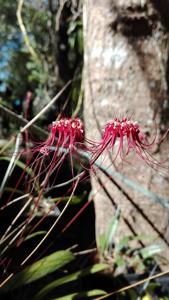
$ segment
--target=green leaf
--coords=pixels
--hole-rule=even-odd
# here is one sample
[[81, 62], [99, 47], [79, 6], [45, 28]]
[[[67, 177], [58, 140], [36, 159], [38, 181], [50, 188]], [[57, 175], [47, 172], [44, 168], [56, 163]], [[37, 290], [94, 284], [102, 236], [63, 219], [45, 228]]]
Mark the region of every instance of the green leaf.
[[1, 288], [0, 292], [8, 292], [8, 291], [30, 283], [35, 281], [57, 270], [61, 268], [65, 265], [69, 263], [73, 260], [74, 260], [74, 256], [71, 252], [67, 250], [63, 251], [58, 251], [52, 254], [41, 259], [33, 264], [29, 266], [9, 280], [7, 284], [2, 288]]
[[144, 259], [151, 257], [163, 251], [164, 249], [165, 248], [161, 245], [152, 245], [148, 246], [140, 250], [140, 252]]
[[46, 295], [50, 292], [57, 287], [65, 284], [72, 281], [77, 280], [83, 277], [100, 271], [104, 270], [108, 268], [108, 265], [106, 264], [94, 264], [96, 265], [87, 268], [81, 271], [78, 271], [72, 274], [65, 276], [54, 281], [45, 286], [33, 299], [34, 300], [46, 299]]
[[[67, 202], [70, 198], [70, 196], [66, 196], [64, 197], [59, 197], [50, 199], [50, 202], [55, 202], [60, 201]], [[81, 202], [81, 201], [80, 197], [76, 196], [73, 196], [71, 200], [71, 204], [70, 202], [71, 205], [75, 205]]]
[[4, 239], [5, 240], [0, 241], [0, 250], [1, 256], [6, 250], [11, 248], [15, 242], [17, 237], [17, 235], [21, 228], [22, 225], [23, 227], [23, 223], [22, 222], [19, 226], [18, 224], [18, 227], [12, 230]]
[[104, 234], [99, 237], [99, 247], [102, 254], [104, 253], [104, 251], [108, 250], [109, 246], [111, 246], [113, 240], [113, 236], [114, 238], [118, 226], [120, 214], [120, 209], [118, 208], [115, 213], [115, 214], [109, 224], [108, 228]]
[[40, 235], [44, 235], [48, 232], [44, 231], [39, 231], [34, 233], [33, 233], [27, 236], [24, 241], [26, 241], [33, 238], [39, 236]]
[[141, 234], [140, 235], [134, 236], [129, 236], [131, 235], [125, 236], [121, 239], [116, 247], [115, 251], [117, 252], [115, 253], [118, 253], [126, 247], [129, 247], [129, 253], [128, 252], [127, 250], [128, 255], [129, 254], [131, 250], [132, 252], [133, 250], [134, 249], [130, 247], [130, 242], [133, 241], [142, 241], [146, 240], [150, 241], [151, 239], [152, 241], [156, 238], [151, 236]]
[[106, 295], [106, 292], [102, 290], [96, 289], [95, 290], [80, 292], [82, 293], [76, 293], [70, 294], [62, 297], [56, 298], [51, 299], [54, 300], [67, 300], [80, 299], [85, 297], [85, 299], [88, 297], [90, 297], [102, 295]]

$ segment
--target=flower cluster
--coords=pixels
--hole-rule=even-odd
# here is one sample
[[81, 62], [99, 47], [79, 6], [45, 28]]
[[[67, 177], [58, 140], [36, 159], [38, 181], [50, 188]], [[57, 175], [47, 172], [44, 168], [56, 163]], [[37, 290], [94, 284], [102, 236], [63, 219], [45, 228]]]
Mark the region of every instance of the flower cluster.
[[139, 126], [137, 122], [130, 119], [124, 118], [120, 119], [116, 118], [111, 122], [107, 123], [103, 131], [101, 141], [92, 147], [92, 153], [96, 156], [94, 157], [99, 157], [103, 153], [105, 149], [109, 149], [114, 150], [115, 144], [118, 141], [119, 144], [115, 156], [114, 160], [119, 156], [124, 161], [126, 157], [130, 152], [134, 150], [138, 156], [145, 161], [148, 165], [152, 166], [158, 163], [152, 156], [148, 150], [155, 144], [155, 138], [152, 143], [148, 143], [145, 134], [142, 133]]
[[51, 127], [50, 128], [51, 132], [49, 137], [46, 142], [44, 142], [40, 148], [40, 153], [45, 154], [43, 155], [48, 155], [50, 151], [50, 147], [55, 147], [56, 151], [57, 150], [61, 147], [66, 148], [73, 150], [76, 145], [84, 143], [84, 127], [82, 121], [78, 118], [61, 118], [59, 121], [53, 122]]
[[[123, 141], [125, 137], [127, 138], [128, 146], [128, 153], [130, 148], [136, 148], [140, 145], [141, 141], [140, 136], [139, 138], [140, 131], [138, 123], [131, 120], [126, 120], [128, 119], [124, 118], [120, 120], [116, 118], [116, 119], [106, 125], [102, 135], [102, 138], [99, 144], [99, 148], [102, 152], [105, 148], [105, 146], [110, 146], [113, 148], [117, 139], [119, 138], [120, 140], [119, 147], [119, 151], [120, 155], [123, 150]], [[141, 134], [142, 138], [143, 140], [143, 134], [142, 136]]]

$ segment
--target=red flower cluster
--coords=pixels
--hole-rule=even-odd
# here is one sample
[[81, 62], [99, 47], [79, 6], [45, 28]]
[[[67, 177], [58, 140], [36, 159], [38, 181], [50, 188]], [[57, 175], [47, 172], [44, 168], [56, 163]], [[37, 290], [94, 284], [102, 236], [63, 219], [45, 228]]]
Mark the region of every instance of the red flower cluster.
[[[102, 135], [101, 141], [92, 147], [92, 152], [94, 155], [94, 159], [102, 154], [104, 150], [108, 148], [114, 151], [114, 148], [116, 141], [119, 141], [119, 145], [116, 152], [114, 162], [119, 154], [121, 158], [124, 161], [126, 157], [130, 152], [134, 150], [146, 163], [152, 167], [155, 165], [159, 165], [159, 162], [153, 158], [149, 150], [155, 143], [155, 139], [150, 143], [148, 143], [145, 134], [142, 133], [139, 126], [137, 122], [130, 119], [124, 118], [120, 119], [116, 118], [111, 122], [106, 125]], [[125, 141], [125, 147], [123, 146]]]
[[48, 155], [50, 151], [50, 147], [55, 147], [57, 151], [60, 147], [67, 148], [73, 150], [76, 145], [79, 144], [83, 143], [84, 139], [84, 127], [82, 121], [78, 118], [63, 118], [58, 121], [52, 123], [50, 136], [49, 137], [46, 142], [44, 142], [42, 146], [39, 148], [40, 152], [45, 155]]

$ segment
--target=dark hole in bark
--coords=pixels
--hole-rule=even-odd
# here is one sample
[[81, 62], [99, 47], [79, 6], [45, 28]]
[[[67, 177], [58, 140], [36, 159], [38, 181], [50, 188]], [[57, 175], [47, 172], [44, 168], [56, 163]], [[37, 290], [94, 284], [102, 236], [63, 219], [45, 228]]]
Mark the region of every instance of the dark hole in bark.
[[148, 19], [144, 18], [146, 17], [136, 18], [120, 17], [118, 28], [124, 35], [129, 36], [129, 35], [136, 36], [146, 36], [151, 35], [152, 31], [152, 28], [150, 24], [149, 23]]

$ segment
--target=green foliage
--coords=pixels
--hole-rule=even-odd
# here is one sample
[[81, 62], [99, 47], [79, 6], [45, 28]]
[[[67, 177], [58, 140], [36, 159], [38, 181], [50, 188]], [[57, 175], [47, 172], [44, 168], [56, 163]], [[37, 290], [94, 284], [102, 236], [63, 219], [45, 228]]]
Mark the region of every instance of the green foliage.
[[16, 26], [17, 22], [16, 17], [17, 1], [13, 1], [5, 0], [7, 1], [1, 0], [0, 1], [0, 6], [1, 10], [0, 19], [1, 28], [0, 33], [0, 45], [1, 45], [7, 40], [11, 40], [15, 35], [18, 28], [16, 28]]
[[[21, 14], [22, 19], [26, 32], [24, 33], [29, 41], [29, 43], [36, 55], [33, 56], [25, 43], [24, 38], [18, 23], [16, 16], [19, 1], [13, 1], [11, 5], [11, 0], [1, 1], [1, 26], [0, 41], [4, 46], [9, 41], [15, 42], [16, 47], [12, 48], [8, 60], [8, 64], [4, 66], [4, 72], [9, 71], [9, 76], [6, 80], [6, 84], [13, 94], [5, 101], [11, 102], [16, 96], [23, 100], [27, 91], [30, 90], [33, 92], [33, 99], [37, 101], [34, 108], [36, 114], [37, 108], [36, 106], [40, 98], [44, 106], [49, 100], [68, 79], [81, 77], [83, 46], [83, 31], [80, 13], [75, 19], [73, 13], [75, 8], [73, 3], [67, 2], [62, 9], [58, 24], [56, 25], [57, 13], [60, 5], [54, 1], [24, 1]], [[74, 102], [73, 109], [75, 108], [80, 94], [72, 92], [70, 95]], [[64, 20], [61, 19], [63, 14]]]
[[97, 272], [102, 271], [108, 268], [108, 265], [106, 264], [97, 264], [93, 266], [92, 266], [82, 270], [83, 271], [78, 271], [69, 275], [62, 277], [50, 283], [46, 286], [40, 291], [38, 293], [33, 299], [34, 300], [46, 299], [46, 295], [57, 287], [68, 283], [72, 281], [79, 280], [77, 279], [82, 278], [85, 276], [93, 274]]
[[25, 241], [29, 240], [38, 236], [42, 236], [40, 235], [44, 236], [46, 233], [46, 231], [37, 231], [39, 232], [35, 232], [29, 235], [25, 238]]
[[115, 235], [116, 231], [118, 227], [119, 219], [120, 215], [120, 211], [118, 208], [115, 213], [115, 214], [110, 222], [108, 227], [104, 234], [103, 234], [99, 237], [98, 244], [99, 250], [101, 255], [104, 256], [105, 253], [108, 253], [110, 248], [112, 247], [113, 239]]
[[28, 80], [31, 84], [31, 82], [35, 82], [40, 84], [42, 86], [47, 82], [48, 74], [48, 72], [44, 69], [42, 65], [38, 63], [31, 58], [30, 59], [27, 63], [26, 66], [29, 71]]
[[88, 299], [90, 297], [94, 297], [99, 296], [106, 295], [106, 292], [102, 290], [97, 289], [96, 291], [96, 289], [94, 290], [88, 291], [77, 293], [70, 294], [62, 297], [56, 298], [52, 298], [52, 300], [66, 300], [81, 299], [87, 298]]
[[139, 250], [141, 251], [139, 251], [141, 255], [143, 258], [144, 259], [148, 259], [146, 258], [153, 257], [155, 255], [159, 254], [160, 253], [164, 250], [164, 247], [162, 245], [158, 245], [152, 244], [154, 245], [150, 245], [141, 249]]
[[[38, 5], [38, 1], [35, 1], [35, 3], [31, 2], [25, 2], [23, 8], [22, 16], [24, 25], [26, 29], [26, 33], [29, 39], [31, 45], [35, 50], [40, 61], [36, 61], [31, 55], [26, 45], [22, 42], [17, 42], [17, 50], [13, 49], [13, 50], [10, 56], [10, 61], [7, 67], [10, 75], [7, 81], [8, 86], [11, 88], [13, 97], [24, 97], [28, 88], [35, 92], [39, 85], [43, 90], [46, 84], [48, 76], [48, 71], [46, 74], [46, 68], [44, 67], [45, 59], [45, 54], [47, 54], [47, 50], [49, 45], [49, 41], [47, 29], [47, 12], [44, 8], [39, 10], [35, 9]], [[20, 29], [16, 24], [19, 22], [16, 20], [15, 21], [11, 26], [11, 32], [15, 32], [15, 34], [19, 41], [22, 36]], [[17, 1], [9, 10], [14, 14], [16, 19]], [[6, 40], [10, 39], [6, 33]], [[6, 19], [6, 23], [8, 26], [8, 19]], [[4, 5], [4, 12], [6, 8]]]
[[[64, 196], [66, 197], [59, 197], [51, 199], [49, 200], [52, 202], [59, 202], [57, 201], [67, 202], [68, 201], [70, 197], [68, 196]], [[71, 200], [71, 203], [69, 204], [74, 205], [79, 204], [81, 202], [81, 198], [77, 196], [73, 196]]]
[[104, 234], [101, 235], [98, 240], [98, 247], [101, 255], [103, 259], [108, 260], [106, 259], [110, 259], [113, 261], [114, 267], [119, 273], [118, 269], [125, 271], [130, 268], [136, 272], [141, 273], [146, 271], [146, 260], [151, 259], [156, 255], [157, 255], [163, 251], [164, 249], [162, 245], [158, 245], [154, 244], [148, 246], [136, 248], [131, 244], [135, 241], [143, 241], [147, 238], [150, 243], [150, 236], [148, 237], [142, 235], [134, 236], [125, 236], [117, 243], [115, 243], [115, 235], [117, 231], [118, 227], [120, 214], [120, 210], [117, 209], [114, 216], [110, 222], [108, 227]]
[[[68, 250], [64, 250], [62, 251], [58, 251], [47, 256], [34, 263], [12, 277], [5, 286], [1, 289], [0, 293], [5, 294], [21, 287], [22, 286], [32, 283], [62, 268], [66, 265], [74, 260], [75, 256]], [[104, 270], [109, 266], [106, 264], [97, 264], [87, 268], [65, 276], [61, 277], [58, 279], [49, 283], [36, 294], [33, 298], [35, 300], [46, 299], [46, 295], [57, 288], [70, 282], [81, 279], [85, 276], [95, 274], [93, 273], [99, 272]], [[88, 299], [91, 296], [103, 295], [106, 293], [102, 290], [92, 290], [90, 291], [86, 291], [72, 294], [61, 297], [60, 299], [73, 299], [74, 296], [78, 296], [79, 299], [85, 295]], [[64, 295], [64, 290], [63, 293]]]
[[29, 266], [22, 271], [17, 274], [10, 280], [8, 282], [1, 290], [1, 293], [5, 293], [12, 290], [24, 285], [31, 283], [55, 271], [61, 268], [72, 261], [73, 261], [74, 257], [74, 256], [71, 252], [67, 250], [62, 250], [64, 251], [59, 251], [55, 252], [50, 255], [43, 258]]
[[[148, 246], [135, 248], [137, 246], [133, 246], [132, 243], [138, 241], [143, 241], [147, 238], [144, 236], [124, 236], [115, 247], [113, 257], [116, 268], [120, 268], [123, 267], [123, 271], [130, 268], [134, 271], [139, 273], [146, 272], [147, 268], [146, 263], [148, 259], [153, 260], [154, 256], [157, 255], [163, 251], [164, 249], [162, 245], [157, 245], [153, 244]], [[148, 236], [147, 239], [148, 241]]]

